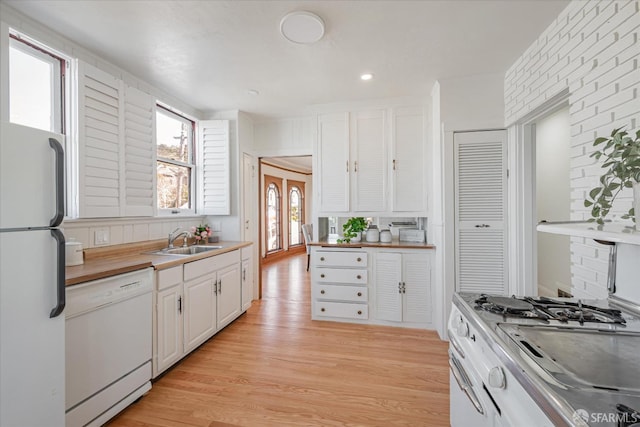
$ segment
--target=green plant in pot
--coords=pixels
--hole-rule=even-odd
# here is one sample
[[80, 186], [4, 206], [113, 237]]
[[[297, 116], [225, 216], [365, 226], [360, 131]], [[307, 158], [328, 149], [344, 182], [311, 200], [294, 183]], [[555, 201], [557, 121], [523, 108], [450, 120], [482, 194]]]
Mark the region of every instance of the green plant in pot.
[[349, 243], [360, 233], [366, 229], [368, 224], [364, 217], [351, 217], [344, 223], [343, 228], [343, 238], [336, 241], [339, 243]]
[[620, 218], [627, 219], [631, 218], [635, 222], [637, 228], [639, 223], [640, 207], [640, 129], [636, 132], [634, 137], [622, 129], [613, 129], [610, 137], [600, 137], [595, 140], [593, 145], [600, 148], [589, 156], [603, 161], [602, 168], [607, 169], [599, 180], [599, 185], [591, 190], [588, 197], [584, 202], [585, 207], [591, 207], [591, 217], [589, 221], [603, 224], [605, 218], [612, 207], [614, 201], [624, 188], [634, 188], [634, 203], [631, 209]]

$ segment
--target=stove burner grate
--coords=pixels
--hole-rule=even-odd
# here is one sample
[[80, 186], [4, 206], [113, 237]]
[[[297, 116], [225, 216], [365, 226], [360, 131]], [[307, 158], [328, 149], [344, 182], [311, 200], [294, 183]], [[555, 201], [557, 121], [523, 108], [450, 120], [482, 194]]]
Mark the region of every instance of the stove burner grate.
[[625, 324], [626, 322], [619, 310], [609, 309], [583, 304], [579, 299], [577, 303], [566, 301], [558, 301], [544, 297], [535, 298], [527, 297], [523, 298], [495, 296], [483, 294], [475, 301], [477, 310], [482, 310], [509, 317], [548, 320], [557, 320], [561, 322], [576, 321], [582, 324], [586, 322], [604, 323]]

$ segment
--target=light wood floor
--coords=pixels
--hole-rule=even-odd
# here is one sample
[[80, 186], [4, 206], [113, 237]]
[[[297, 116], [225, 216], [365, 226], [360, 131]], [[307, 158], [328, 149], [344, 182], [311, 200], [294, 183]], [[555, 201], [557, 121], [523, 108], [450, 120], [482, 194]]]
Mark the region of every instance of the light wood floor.
[[449, 400], [447, 344], [439, 340], [435, 332], [400, 328], [358, 325], [310, 320], [310, 284], [304, 254], [267, 265], [263, 272], [263, 300], [254, 303], [248, 312], [215, 336], [154, 383], [151, 391], [110, 423], [110, 427], [131, 426], [449, 426]]

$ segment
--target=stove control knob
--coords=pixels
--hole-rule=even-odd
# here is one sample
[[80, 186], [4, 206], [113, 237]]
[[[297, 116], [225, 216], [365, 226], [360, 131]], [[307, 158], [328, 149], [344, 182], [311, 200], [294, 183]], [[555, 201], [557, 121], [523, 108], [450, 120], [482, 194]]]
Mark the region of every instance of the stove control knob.
[[501, 367], [496, 366], [489, 371], [488, 380], [490, 386], [496, 388], [504, 388], [506, 384], [506, 380], [504, 372]]
[[461, 322], [457, 327], [457, 334], [461, 337], [467, 337], [469, 333], [469, 328], [467, 323], [463, 322]]

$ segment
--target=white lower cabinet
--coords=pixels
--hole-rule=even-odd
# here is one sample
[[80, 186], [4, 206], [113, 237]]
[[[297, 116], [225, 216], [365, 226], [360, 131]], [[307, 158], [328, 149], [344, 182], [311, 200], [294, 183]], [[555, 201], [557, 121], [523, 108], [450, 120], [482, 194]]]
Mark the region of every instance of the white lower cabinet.
[[155, 377], [192, 351], [236, 318], [242, 313], [241, 288], [241, 267], [240, 249], [156, 272], [156, 283], [154, 321], [154, 342], [153, 375]]
[[429, 253], [400, 253], [380, 252], [375, 255], [376, 318], [380, 320], [421, 324], [431, 323], [432, 305], [431, 288], [431, 271]]
[[242, 261], [242, 285], [241, 289], [242, 297], [242, 312], [244, 312], [251, 306], [253, 298], [254, 282], [253, 257], [253, 245], [241, 249]]
[[426, 249], [415, 249], [393, 250], [372, 247], [355, 249], [340, 248], [312, 247], [312, 269], [311, 273], [312, 285], [312, 319], [317, 320], [327, 320], [390, 325], [421, 328], [430, 328], [432, 323], [433, 300], [432, 296], [431, 265], [432, 250]]

